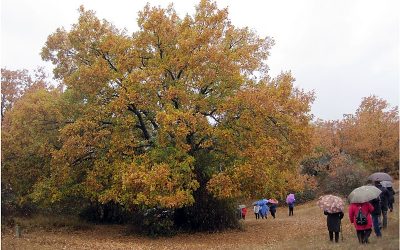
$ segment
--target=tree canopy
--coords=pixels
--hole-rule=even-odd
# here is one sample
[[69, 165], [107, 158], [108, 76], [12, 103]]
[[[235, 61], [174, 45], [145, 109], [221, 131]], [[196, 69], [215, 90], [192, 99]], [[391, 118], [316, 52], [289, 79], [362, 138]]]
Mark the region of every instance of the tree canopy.
[[[291, 172], [308, 149], [311, 132], [309, 124], [311, 117], [309, 113], [313, 94], [303, 92], [293, 87], [293, 78], [287, 72], [274, 79], [268, 78], [266, 60], [273, 42], [270, 38], [262, 38], [247, 28], [236, 28], [229, 22], [227, 9], [219, 10], [214, 2], [202, 1], [197, 5], [195, 15], [179, 18], [172, 6], [165, 9], [147, 6], [139, 13], [138, 22], [139, 30], [130, 36], [119, 30], [106, 21], [99, 20], [92, 11], [86, 11], [81, 7], [79, 20], [70, 31], [59, 29], [49, 37], [42, 52], [43, 59], [52, 61], [55, 65], [54, 75], [63, 81], [67, 88], [81, 105], [81, 115], [71, 118], [71, 122], [60, 130], [61, 149], [53, 153], [53, 171], [48, 180], [56, 186], [50, 190], [79, 190], [79, 195], [103, 202], [112, 201], [129, 206], [138, 205], [177, 208], [195, 203], [193, 192], [200, 187], [205, 187], [217, 198], [230, 198], [259, 195], [283, 195], [287, 190], [286, 185], [276, 185], [276, 180], [282, 180], [285, 174], [292, 178]], [[207, 161], [201, 162], [201, 154], [209, 154]]]

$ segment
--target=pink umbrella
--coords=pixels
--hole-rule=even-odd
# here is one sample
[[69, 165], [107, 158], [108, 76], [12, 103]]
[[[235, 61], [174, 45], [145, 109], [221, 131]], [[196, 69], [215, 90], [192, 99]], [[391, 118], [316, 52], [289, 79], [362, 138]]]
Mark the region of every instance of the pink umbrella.
[[317, 204], [320, 208], [329, 213], [332, 213], [343, 212], [344, 208], [344, 202], [340, 197], [332, 195], [324, 195], [326, 196], [322, 196], [318, 199]]
[[272, 198], [268, 200], [269, 203], [274, 204], [278, 204], [278, 201], [275, 199]]

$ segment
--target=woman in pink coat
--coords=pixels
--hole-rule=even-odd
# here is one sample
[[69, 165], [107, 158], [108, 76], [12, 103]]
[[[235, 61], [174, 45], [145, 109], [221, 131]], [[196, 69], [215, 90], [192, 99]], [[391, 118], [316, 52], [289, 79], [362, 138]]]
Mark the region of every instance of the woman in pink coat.
[[[364, 202], [366, 203], [354, 203], [350, 204], [349, 209], [349, 214], [350, 222], [353, 223], [357, 232], [357, 236], [360, 244], [369, 243], [368, 239], [372, 231], [372, 222], [371, 213], [374, 209], [374, 207], [368, 202]], [[361, 208], [362, 215], [366, 217], [367, 221], [364, 225], [360, 225], [357, 221], [357, 217]]]

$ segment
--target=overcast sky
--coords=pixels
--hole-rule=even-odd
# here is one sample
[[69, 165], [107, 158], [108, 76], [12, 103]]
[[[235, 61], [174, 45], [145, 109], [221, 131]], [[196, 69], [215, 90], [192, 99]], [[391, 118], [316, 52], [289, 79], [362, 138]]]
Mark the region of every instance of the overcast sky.
[[[374, 94], [385, 99], [393, 106], [399, 105], [399, 65], [400, 23], [399, 19], [400, 1], [394, 0], [361, 0], [357, 1], [349, 0], [249, 0], [241, 1], [217, 0], [219, 8], [228, 7], [230, 19], [234, 25], [241, 27], [247, 26], [254, 30], [262, 37], [269, 36], [275, 39], [276, 45], [272, 48], [269, 60], [270, 75], [274, 77], [282, 71], [291, 71], [296, 79], [296, 86], [308, 91], [315, 90], [316, 98], [311, 111], [318, 119], [341, 119], [343, 114], [354, 113], [364, 97]], [[88, 9], [94, 10], [99, 18], [108, 20], [121, 29], [126, 28], [130, 33], [137, 29], [136, 19], [137, 13], [148, 1], [152, 5], [160, 5], [164, 7], [173, 2], [176, 10], [180, 16], [194, 13], [194, 7], [198, 1], [188, 0], [128, 0], [99, 1], [91, 0], [1, 0], [1, 67], [14, 70], [24, 68], [32, 70], [39, 66], [44, 66], [51, 72], [51, 64], [42, 62], [39, 54], [48, 36], [59, 27], [68, 28], [77, 21], [78, 14], [77, 10], [82, 3]]]

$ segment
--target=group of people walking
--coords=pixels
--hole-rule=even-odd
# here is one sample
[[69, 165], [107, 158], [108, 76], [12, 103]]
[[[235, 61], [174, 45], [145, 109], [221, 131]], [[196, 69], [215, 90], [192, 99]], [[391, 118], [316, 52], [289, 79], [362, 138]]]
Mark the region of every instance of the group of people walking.
[[[394, 195], [395, 193], [392, 187], [383, 187], [380, 181], [375, 181], [375, 187], [382, 191], [378, 197], [367, 202], [351, 203], [349, 207], [349, 217], [350, 221], [354, 226], [356, 230], [358, 240], [360, 244], [365, 244], [369, 243], [369, 238], [373, 228], [375, 233], [378, 238], [382, 237], [382, 233], [381, 228], [385, 229], [388, 223], [387, 218], [387, 211], [393, 211]], [[331, 213], [324, 211], [324, 214], [327, 215], [327, 225], [329, 233], [329, 239], [333, 242], [333, 235], [336, 243], [339, 241], [339, 233], [341, 230], [341, 220], [344, 216], [343, 211]]]
[[[369, 243], [369, 238], [372, 232], [372, 227], [378, 239], [382, 237], [382, 229], [387, 228], [388, 222], [387, 213], [393, 211], [394, 198], [395, 192], [390, 184], [383, 186], [381, 181], [375, 180], [373, 186], [363, 186], [354, 190], [349, 196], [350, 204], [348, 209], [348, 213], [350, 221], [355, 227], [358, 240], [360, 244], [365, 244]], [[324, 209], [324, 213], [327, 217], [327, 226], [329, 234], [329, 238], [331, 242], [338, 242], [341, 229], [341, 221], [344, 216], [344, 203], [341, 198], [333, 195], [321, 196], [318, 205]], [[261, 219], [267, 219], [269, 212], [275, 220], [277, 205], [277, 201], [273, 199], [263, 199], [253, 203], [253, 210], [256, 220]], [[365, 199], [363, 198], [359, 199], [356, 192], [364, 188], [369, 195], [369, 190], [375, 188], [373, 198]], [[289, 216], [293, 216], [295, 200], [294, 194], [289, 194], [286, 199], [289, 210]], [[244, 220], [247, 209], [242, 216]]]
[[276, 210], [277, 206], [276, 204], [268, 203], [269, 204], [261, 205], [261, 206], [257, 204], [254, 205], [253, 209], [255, 216], [256, 219], [267, 219], [268, 217], [268, 213], [271, 213], [271, 216], [275, 219], [276, 214]]
[[[266, 219], [268, 218], [268, 214], [271, 213], [271, 215], [275, 220], [276, 216], [277, 208], [278, 201], [274, 199], [263, 199], [253, 203], [254, 207], [253, 206], [253, 211], [255, 215], [256, 220], [261, 219]], [[290, 194], [287, 196], [286, 203], [288, 204], [289, 210], [289, 216], [293, 216], [293, 212], [295, 200], [294, 194]]]
[[[387, 214], [388, 210], [393, 211], [394, 195], [395, 193], [392, 187], [383, 187], [379, 181], [375, 181], [375, 186], [382, 191], [379, 196], [369, 202], [361, 203], [352, 203], [349, 208], [349, 214], [350, 220], [354, 225], [357, 232], [357, 236], [360, 243], [369, 243], [369, 237], [372, 231], [372, 226], [375, 233], [378, 238], [382, 237], [382, 233], [381, 229], [387, 228], [388, 221], [387, 218]], [[359, 218], [362, 217], [366, 217], [366, 222], [363, 223]], [[358, 212], [361, 211], [361, 214]]]

